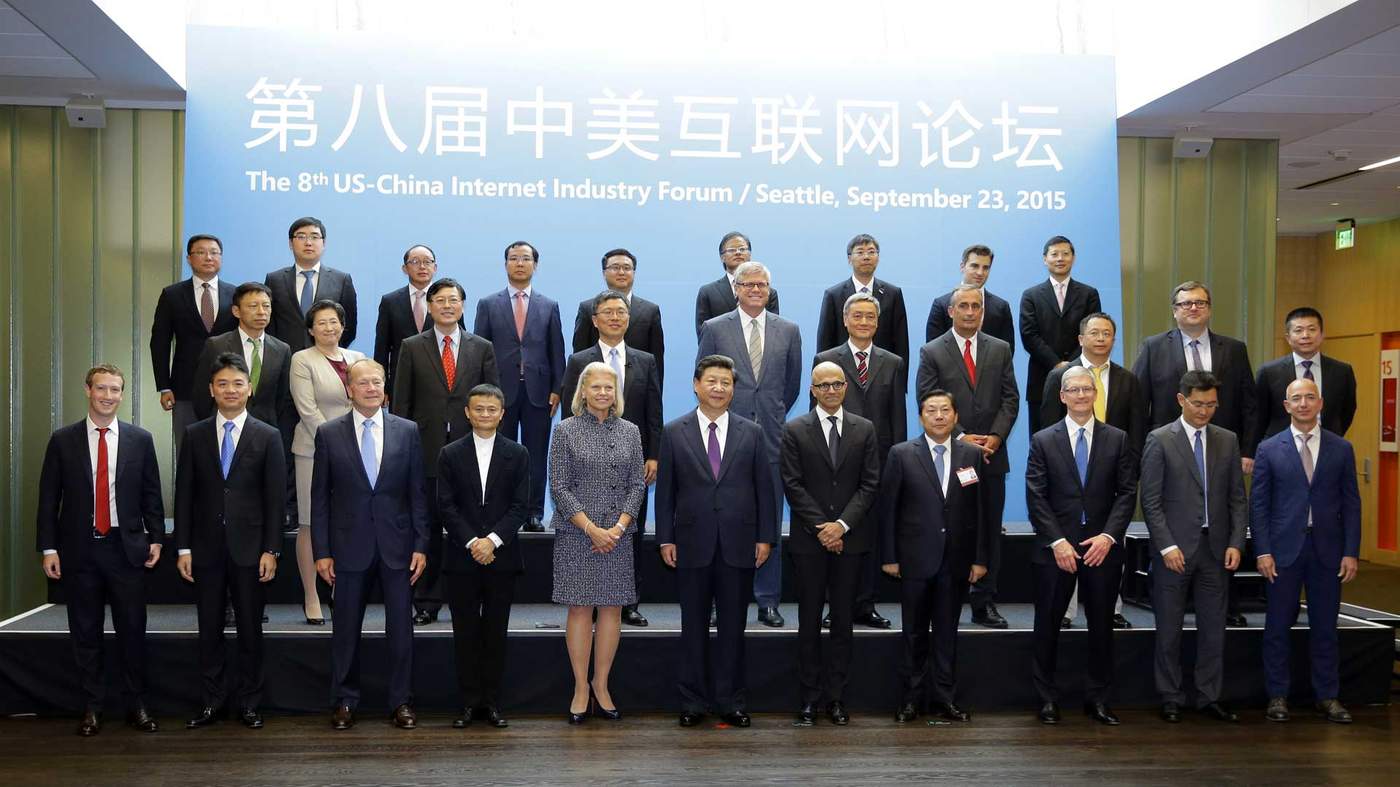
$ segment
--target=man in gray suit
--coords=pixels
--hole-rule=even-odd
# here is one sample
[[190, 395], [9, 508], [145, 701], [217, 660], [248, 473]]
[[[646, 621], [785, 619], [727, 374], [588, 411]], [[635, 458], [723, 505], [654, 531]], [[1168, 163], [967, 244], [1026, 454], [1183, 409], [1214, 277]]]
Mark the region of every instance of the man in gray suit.
[[[795, 324], [766, 309], [771, 288], [771, 275], [763, 264], [750, 261], [738, 266], [734, 271], [735, 289], [738, 295], [738, 308], [710, 319], [701, 327], [697, 359], [716, 354], [731, 357], [735, 366], [734, 396], [729, 410], [758, 424], [764, 433], [774, 486], [774, 500], [782, 500], [783, 492], [778, 465], [781, 454], [782, 433], [788, 411], [798, 399], [802, 370], [801, 336]], [[753, 591], [759, 608], [759, 621], [768, 627], [783, 627], [784, 621], [778, 610], [781, 585], [780, 537], [771, 558], [756, 572]]]
[[[917, 397], [937, 388], [952, 393], [959, 416], [959, 439], [977, 446], [983, 452], [983, 505], [999, 530], [1005, 502], [1005, 477], [1010, 468], [1005, 443], [1018, 414], [1019, 400], [1010, 344], [980, 331], [984, 308], [984, 291], [977, 286], [962, 284], [952, 292], [948, 311], [953, 328], [921, 347], [915, 391]], [[988, 549], [988, 571], [969, 594], [973, 622], [991, 628], [1007, 628], [1007, 623], [995, 608], [996, 579], [1000, 564], [1001, 540], [999, 531]]]
[[1199, 710], [1208, 717], [1227, 722], [1237, 722], [1237, 716], [1220, 703], [1228, 576], [1240, 563], [1246, 524], [1246, 504], [1238, 438], [1235, 434], [1210, 422], [1218, 406], [1218, 381], [1210, 372], [1191, 370], [1182, 377], [1177, 397], [1182, 416], [1150, 433], [1145, 443], [1140, 476], [1141, 502], [1153, 546], [1153, 604], [1156, 626], [1155, 683], [1163, 699], [1161, 715], [1166, 722], [1179, 723], [1184, 700], [1179, 650], [1187, 593], [1194, 597], [1197, 634], [1195, 681]]

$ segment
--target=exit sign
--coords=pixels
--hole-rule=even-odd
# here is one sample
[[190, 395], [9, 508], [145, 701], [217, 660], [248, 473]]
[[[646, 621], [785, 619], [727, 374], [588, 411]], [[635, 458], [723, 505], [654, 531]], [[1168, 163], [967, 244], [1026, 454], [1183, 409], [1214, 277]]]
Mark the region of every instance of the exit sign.
[[1354, 220], [1341, 220], [1337, 224], [1335, 232], [1335, 249], [1340, 250], [1354, 248], [1356, 229]]

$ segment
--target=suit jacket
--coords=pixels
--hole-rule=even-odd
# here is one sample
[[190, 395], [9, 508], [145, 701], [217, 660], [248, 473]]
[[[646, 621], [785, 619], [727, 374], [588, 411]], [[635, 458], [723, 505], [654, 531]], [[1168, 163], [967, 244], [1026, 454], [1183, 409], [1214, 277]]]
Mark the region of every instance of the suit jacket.
[[[386, 369], [386, 390], [392, 394], [399, 349], [403, 340], [422, 332], [417, 326], [413, 317], [409, 286], [405, 286], [382, 296], [378, 310], [373, 358]], [[432, 330], [433, 323], [425, 302], [424, 324], [422, 330]], [[464, 318], [459, 318], [458, 324], [462, 329], [466, 328]]]
[[1020, 332], [1023, 344], [1029, 355], [1026, 396], [1029, 402], [1040, 401], [1047, 375], [1059, 363], [1080, 356], [1080, 348], [1077, 340], [1080, 322], [1086, 315], [1102, 311], [1099, 294], [1096, 288], [1071, 278], [1066, 289], [1064, 308], [1060, 309], [1051, 282], [1046, 279], [1024, 291], [1020, 305]]
[[[948, 492], [944, 494], [934, 467], [932, 453], [923, 433], [894, 447], [886, 464], [879, 491], [879, 517], [881, 540], [881, 564], [898, 563], [902, 578], [926, 579], [937, 575], [947, 554], [951, 554], [951, 568], [955, 576], [966, 576], [972, 564], [988, 566], [992, 540], [1000, 535], [1000, 523], [984, 503], [981, 480], [981, 452], [971, 445], [953, 439], [948, 471]], [[956, 473], [963, 468], [973, 468], [978, 474], [978, 482], [962, 485]]]
[[549, 407], [549, 395], [560, 393], [564, 370], [565, 360], [559, 305], [532, 287], [528, 301], [523, 341], [516, 333], [514, 312], [508, 288], [482, 298], [478, 303], [473, 331], [494, 345], [501, 374], [499, 384], [505, 394], [507, 406], [513, 405], [523, 389], [529, 403], [535, 407]]
[[[664, 382], [664, 355], [665, 349], [664, 334], [659, 306], [634, 294], [629, 300], [629, 326], [623, 338], [627, 346], [649, 353], [655, 358], [659, 379]], [[571, 347], [574, 354], [599, 343], [599, 334], [592, 322], [592, 297], [580, 302], [574, 326]], [[566, 407], [569, 400], [563, 399]]]
[[[892, 446], [905, 440], [907, 420], [907, 365], [895, 354], [872, 344], [872, 352], [868, 360], [868, 379], [864, 388], [859, 384], [856, 369], [856, 362], [848, 344], [844, 341], [839, 345], [815, 355], [813, 366], [826, 362], [834, 362], [842, 368], [848, 384], [843, 406], [850, 412], [870, 420], [875, 427], [878, 458], [882, 468]], [[809, 407], [815, 409], [817, 405], [814, 397], [810, 397]]]
[[[1016, 347], [1016, 332], [1011, 310], [1008, 302], [984, 288], [984, 314], [981, 331], [1006, 342], [1014, 355]], [[950, 292], [934, 299], [927, 322], [925, 341], [931, 341], [952, 329], [952, 321], [948, 314], [952, 293]]]
[[[484, 498], [474, 440], [470, 438], [457, 440], [444, 447], [438, 459], [437, 504], [440, 524], [447, 532], [448, 545], [443, 551], [443, 571], [464, 572], [476, 566], [485, 570], [523, 572], [524, 567], [516, 535], [528, 517], [530, 473], [528, 451], [522, 446], [497, 433], [493, 445]], [[503, 542], [495, 552], [495, 560], [487, 566], [480, 567], [467, 551], [466, 543], [477, 538], [485, 538], [493, 533]]]
[[[1147, 431], [1147, 406], [1146, 395], [1139, 380], [1128, 370], [1111, 360], [1108, 375], [1108, 399], [1106, 403], [1106, 423], [1127, 432], [1129, 445], [1137, 457], [1141, 456]], [[1082, 365], [1081, 356], [1077, 356], [1069, 366], [1051, 370], [1045, 381], [1040, 411], [1042, 424], [1048, 425], [1067, 417], [1067, 409], [1059, 397], [1059, 390], [1064, 372], [1075, 365]]]
[[761, 378], [756, 381], [748, 354], [747, 333], [741, 320], [741, 313], [736, 309], [707, 321], [702, 329], [697, 352], [697, 359], [713, 354], [729, 356], [735, 363], [735, 387], [729, 411], [757, 423], [766, 435], [769, 461], [777, 462], [780, 454], [781, 431], [788, 411], [797, 400], [802, 374], [801, 336], [795, 324], [769, 312], [764, 323], [763, 361], [760, 371]]
[[[279, 429], [283, 436], [284, 446], [289, 449], [299, 417], [291, 397], [290, 383], [291, 351], [287, 345], [271, 334], [265, 332], [261, 360], [261, 369], [258, 385], [248, 402], [247, 409], [252, 416]], [[212, 417], [217, 409], [207, 387], [217, 358], [221, 353], [234, 353], [246, 359], [239, 331], [236, 329], [210, 338], [205, 344], [196, 365], [195, 379], [205, 381], [201, 391], [193, 397], [195, 415], [200, 420]]]
[[977, 336], [975, 364], [977, 370], [975, 388], [970, 382], [957, 335], [950, 331], [922, 346], [915, 390], [916, 398], [924, 392], [940, 388], [953, 394], [957, 410], [959, 433], [996, 434], [1001, 438], [1001, 443], [988, 464], [977, 465], [991, 473], [1009, 473], [1006, 441], [1019, 412], [1019, 399], [1009, 345], [981, 331]]
[[[726, 275], [701, 287], [697, 294], [695, 317], [697, 338], [701, 335], [704, 323], [715, 317], [737, 309], [737, 299]], [[773, 314], [779, 314], [779, 298], [777, 288], [770, 288], [770, 293], [765, 309]]]
[[[1320, 417], [1323, 428], [1343, 437], [1351, 426], [1357, 407], [1355, 374], [1350, 364], [1320, 354], [1320, 372], [1313, 372], [1319, 377], [1325, 405]], [[1286, 389], [1297, 377], [1291, 354], [1268, 362], [1260, 366], [1255, 385], [1257, 397], [1258, 434], [1261, 440], [1288, 429], [1290, 418], [1283, 406]]]
[[[634, 348], [625, 341], [624, 379], [622, 396], [624, 404], [623, 419], [636, 425], [641, 437], [644, 460], [658, 459], [663, 421], [660, 376], [656, 360], [648, 353]], [[592, 346], [575, 353], [569, 358], [563, 382], [561, 402], [566, 411], [571, 406], [580, 375], [585, 367], [592, 362], [606, 363], [596, 341]]]
[[664, 426], [656, 485], [656, 543], [677, 546], [677, 567], [698, 568], [710, 566], [717, 557], [733, 568], [752, 569], [755, 564], [755, 543], [775, 544], [779, 536], [778, 519], [782, 507], [777, 499], [776, 464], [769, 459], [766, 439], [758, 424], [729, 412], [726, 442], [717, 479], [710, 469], [706, 446], [702, 443], [697, 412], [693, 410]]
[[1036, 533], [1037, 547], [1032, 556], [1035, 563], [1055, 562], [1050, 545], [1062, 538], [1067, 539], [1077, 552], [1082, 552], [1081, 541], [1101, 533], [1109, 535], [1115, 542], [1115, 548], [1121, 547], [1128, 524], [1136, 506], [1137, 470], [1132, 452], [1128, 449], [1126, 432], [1098, 421], [1094, 426], [1086, 480], [1081, 485], [1065, 422], [1062, 420], [1032, 435], [1026, 474], [1026, 495], [1029, 518]]
[[[878, 299], [880, 306], [879, 322], [873, 341], [874, 345], [889, 351], [902, 359], [907, 370], [910, 358], [908, 321], [903, 295], [900, 288], [876, 277], [872, 281], [872, 294]], [[824, 292], [819, 314], [816, 346], [820, 348], [830, 348], [846, 342], [850, 337], [844, 325], [842, 310], [847, 298], [855, 293], [855, 284], [850, 276], [843, 281], [828, 288]]]
[[[201, 317], [192, 279], [188, 278], [164, 288], [158, 298], [151, 330], [150, 347], [157, 391], [171, 390], [178, 401], [189, 401], [196, 388], [193, 384], [197, 359], [208, 337], [236, 329], [238, 323], [231, 313], [232, 298], [235, 286], [219, 278], [218, 284], [216, 317], [212, 331], [206, 331]], [[171, 356], [171, 340], [174, 344], [173, 362]], [[198, 390], [201, 394], [205, 389], [199, 386]]]
[[[40, 477], [36, 525], [36, 548], [40, 551], [55, 549], [71, 573], [89, 553], [94, 539], [94, 471], [89, 453], [85, 419], [52, 432], [46, 448]], [[149, 544], [160, 544], [164, 536], [164, 513], [159, 472], [153, 438], [146, 430], [123, 421], [118, 424], [116, 470], [110, 482], [115, 489], [118, 533], [127, 559], [133, 567], [142, 567], [148, 558]]]
[[[350, 412], [351, 404], [345, 383], [322, 353], [313, 346], [293, 354], [290, 366], [290, 393], [299, 418], [294, 430], [291, 446], [292, 454], [311, 458], [314, 454], [314, 434], [323, 422]], [[346, 366], [364, 358], [357, 350], [341, 349]]]
[[[263, 283], [272, 290], [272, 318], [267, 330], [287, 344], [293, 352], [303, 349], [312, 343], [306, 327], [305, 316], [301, 310], [296, 287], [298, 277], [297, 266], [293, 265], [268, 273]], [[313, 301], [327, 299], [340, 303], [346, 314], [344, 330], [339, 346], [349, 347], [357, 333], [357, 298], [352, 278], [349, 274], [322, 264]]]
[[[1218, 393], [1219, 404], [1212, 423], [1235, 433], [1239, 437], [1242, 456], [1252, 458], [1258, 439], [1257, 394], [1246, 345], [1238, 340], [1210, 331], [1209, 335], [1212, 371], [1221, 384]], [[1144, 339], [1133, 368], [1134, 374], [1147, 391], [1149, 429], [1155, 429], [1180, 417], [1180, 407], [1175, 400], [1181, 378], [1187, 370], [1186, 358], [1181, 331], [1174, 329]]]
[[1205, 544], [1216, 563], [1223, 563], [1226, 548], [1232, 547], [1243, 551], [1247, 521], [1246, 499], [1237, 436], [1213, 424], [1207, 424], [1205, 443], [1207, 482], [1203, 488], [1203, 480], [1197, 466], [1190, 436], [1178, 420], [1153, 431], [1148, 437], [1142, 460], [1139, 485], [1142, 507], [1150, 535], [1154, 557], [1170, 546], [1177, 545], [1185, 559], [1190, 560], [1201, 545], [1201, 529], [1209, 523], [1208, 536]]
[[1313, 546], [1326, 567], [1338, 567], [1342, 557], [1359, 557], [1361, 511], [1353, 447], [1348, 441], [1324, 428], [1321, 432], [1320, 447], [1313, 453], [1316, 459], [1312, 484], [1308, 483], [1291, 430], [1282, 431], [1262, 441], [1256, 454], [1250, 497], [1250, 528], [1257, 555], [1272, 555], [1278, 567], [1287, 568], [1298, 560], [1306, 533], [1309, 510], [1312, 515]]
[[381, 412], [383, 447], [376, 482], [371, 486], [361, 458], [359, 437], [355, 432], [353, 412], [327, 422], [316, 432], [311, 493], [311, 515], [314, 558], [335, 558], [337, 570], [366, 571], [376, 556], [391, 569], [404, 570], [409, 566], [413, 553], [428, 553], [430, 508], [425, 489], [425, 472], [418, 430], [412, 421]]
[[833, 467], [822, 423], [825, 413], [815, 409], [786, 423], [782, 435], [780, 473], [791, 512], [789, 548], [793, 554], [822, 554], [826, 552], [817, 537], [817, 527], [823, 523], [842, 520], [849, 528], [843, 539], [843, 554], [865, 554], [875, 543], [876, 522], [873, 507], [880, 476], [875, 429], [871, 422], [847, 410], [842, 411], [842, 427], [836, 462]]
[[428, 478], [436, 478], [438, 454], [445, 444], [468, 434], [470, 427], [465, 414], [468, 392], [480, 383], [501, 384], [494, 350], [491, 342], [464, 330], [460, 332], [453, 387], [449, 391], [434, 328], [405, 340], [401, 343], [394, 391], [390, 401], [393, 414], [417, 423], [423, 455], [421, 461]]
[[238, 440], [227, 479], [222, 475], [217, 418], [201, 420], [186, 427], [176, 471], [174, 533], [177, 549], [189, 549], [195, 565], [223, 564], [226, 557], [241, 567], [256, 567], [263, 552], [281, 553], [282, 525], [286, 518], [287, 464], [279, 430], [248, 415]]

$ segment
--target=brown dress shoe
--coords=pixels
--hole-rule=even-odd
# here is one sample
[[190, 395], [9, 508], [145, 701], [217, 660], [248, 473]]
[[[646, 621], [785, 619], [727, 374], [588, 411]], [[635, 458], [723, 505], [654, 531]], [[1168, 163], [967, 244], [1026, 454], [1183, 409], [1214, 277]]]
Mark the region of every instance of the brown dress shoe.
[[355, 723], [354, 712], [348, 705], [343, 704], [336, 707], [332, 714], [331, 725], [334, 730], [347, 730], [353, 727]]
[[401, 729], [416, 729], [416, 715], [412, 707], [407, 704], [400, 704], [394, 711], [392, 715], [393, 722], [395, 726]]

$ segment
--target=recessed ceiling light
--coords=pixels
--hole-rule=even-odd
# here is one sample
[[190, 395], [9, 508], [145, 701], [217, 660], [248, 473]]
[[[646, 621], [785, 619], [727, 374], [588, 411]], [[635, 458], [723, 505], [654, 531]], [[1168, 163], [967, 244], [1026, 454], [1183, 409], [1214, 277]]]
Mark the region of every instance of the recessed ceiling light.
[[1332, 206], [1340, 206], [1341, 202], [1330, 202], [1329, 205]]

